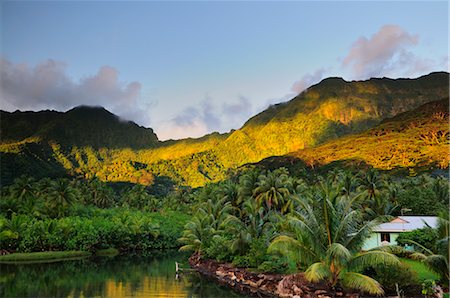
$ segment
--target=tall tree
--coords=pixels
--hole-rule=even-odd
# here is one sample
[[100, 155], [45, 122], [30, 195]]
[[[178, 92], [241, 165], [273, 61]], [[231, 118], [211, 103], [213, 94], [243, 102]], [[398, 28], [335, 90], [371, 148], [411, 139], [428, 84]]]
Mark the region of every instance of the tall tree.
[[59, 217], [63, 216], [68, 207], [72, 205], [77, 199], [77, 189], [73, 188], [69, 180], [65, 179], [58, 179], [53, 182], [50, 190], [47, 196], [47, 203], [50, 210], [54, 210], [52, 213]]

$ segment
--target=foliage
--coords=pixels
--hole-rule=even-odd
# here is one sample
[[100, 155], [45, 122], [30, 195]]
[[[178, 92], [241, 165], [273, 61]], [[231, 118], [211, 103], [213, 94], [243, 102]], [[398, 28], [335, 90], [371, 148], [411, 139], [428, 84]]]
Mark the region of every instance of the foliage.
[[44, 252], [22, 253], [16, 253], [4, 255], [0, 256], [0, 262], [19, 262], [23, 261], [25, 262], [29, 261], [50, 260], [57, 260], [62, 259], [75, 258], [86, 257], [91, 255], [91, 253], [83, 251], [52, 251], [50, 252]]
[[[30, 252], [49, 250], [80, 250], [93, 252], [112, 247], [122, 250], [145, 250], [150, 249], [173, 248], [177, 247], [176, 239], [180, 237], [184, 225], [187, 221], [189, 215], [176, 211], [171, 211], [169, 204], [162, 204], [166, 199], [161, 199], [154, 207], [148, 208], [155, 198], [147, 193], [141, 186], [137, 186], [129, 191], [125, 190], [122, 196], [117, 195], [113, 190], [98, 180], [92, 180], [87, 182], [63, 179], [52, 180], [46, 179], [36, 181], [27, 177], [21, 177], [12, 186], [2, 189], [2, 197], [0, 203], [0, 235], [1, 239], [0, 248], [11, 251]], [[180, 201], [171, 204], [184, 205]], [[135, 208], [139, 207], [144, 211], [140, 211]], [[159, 205], [165, 205], [165, 210]]]
[[395, 293], [399, 290], [403, 292], [409, 292], [408, 290], [411, 288], [417, 287], [419, 280], [417, 271], [408, 264], [404, 263], [402, 259], [402, 263], [398, 265], [376, 266], [364, 269], [364, 273], [372, 277], [376, 280], [382, 285], [386, 292]]
[[[399, 245], [412, 244], [417, 243], [431, 250], [435, 251], [435, 244], [438, 239], [438, 235], [436, 230], [427, 226], [426, 228], [418, 229], [413, 231], [402, 233], [398, 236], [396, 240]], [[420, 245], [416, 249], [420, 250]]]

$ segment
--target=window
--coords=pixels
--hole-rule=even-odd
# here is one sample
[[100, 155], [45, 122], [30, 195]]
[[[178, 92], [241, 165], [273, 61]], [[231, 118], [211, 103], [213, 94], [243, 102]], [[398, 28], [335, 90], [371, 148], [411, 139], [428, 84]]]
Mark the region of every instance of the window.
[[381, 239], [382, 243], [384, 241], [390, 242], [390, 233], [381, 233]]

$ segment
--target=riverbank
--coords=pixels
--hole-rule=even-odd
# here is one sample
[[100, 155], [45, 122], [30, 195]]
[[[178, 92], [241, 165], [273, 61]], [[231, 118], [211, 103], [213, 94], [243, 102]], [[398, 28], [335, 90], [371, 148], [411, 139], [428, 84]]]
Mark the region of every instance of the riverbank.
[[47, 251], [45, 252], [41, 252], [19, 253], [13, 253], [0, 256], [0, 263], [26, 262], [41, 262], [46, 261], [51, 262], [62, 261], [70, 259], [75, 259], [87, 257], [93, 255], [89, 252], [83, 251]]
[[269, 298], [276, 297], [290, 297], [294, 298], [305, 297], [315, 297], [319, 298], [338, 297], [350, 297], [355, 298], [359, 297], [359, 293], [346, 293], [338, 290], [335, 294], [331, 292], [324, 283], [312, 283], [307, 281], [302, 273], [288, 275], [278, 274], [266, 274], [250, 272], [243, 268], [236, 268], [227, 263], [222, 263], [212, 260], [201, 260], [198, 255], [194, 255], [189, 258], [189, 263], [192, 268], [201, 274], [221, 284], [232, 288], [241, 293], [257, 297], [265, 297]]

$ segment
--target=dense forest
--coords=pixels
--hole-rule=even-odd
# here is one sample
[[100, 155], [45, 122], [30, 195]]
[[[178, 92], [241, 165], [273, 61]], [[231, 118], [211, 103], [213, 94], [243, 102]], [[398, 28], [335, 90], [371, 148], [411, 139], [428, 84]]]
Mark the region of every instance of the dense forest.
[[[229, 262], [239, 267], [253, 268], [261, 272], [291, 273], [304, 270], [312, 281], [326, 277], [337, 286], [356, 288], [372, 293], [381, 293], [381, 287], [376, 281], [369, 287], [352, 285], [349, 281], [354, 274], [364, 274], [380, 281], [389, 292], [395, 288], [386, 279], [386, 270], [376, 266], [377, 259], [364, 261], [367, 266], [351, 265], [358, 259], [362, 244], [375, 225], [407, 210], [409, 215], [442, 215], [443, 221], [448, 220], [448, 179], [423, 174], [413, 177], [399, 177], [383, 174], [375, 170], [355, 171], [334, 170], [323, 176], [309, 172], [294, 177], [286, 168], [267, 170], [254, 167], [219, 183], [209, 184], [202, 188], [176, 188], [165, 196], [151, 194], [150, 189], [141, 185], [113, 187], [98, 180], [42, 179], [38, 181], [28, 177], [20, 177], [11, 185], [2, 188], [0, 223], [1, 250], [24, 252], [66, 250], [98, 251], [114, 248], [124, 252], [181, 247], [181, 250], [189, 250], [201, 257]], [[438, 231], [417, 231], [402, 236], [399, 241], [415, 240], [423, 246], [423, 259], [446, 253]], [[403, 288], [418, 288], [420, 282], [409, 269], [389, 257], [394, 253], [404, 257], [407, 253], [399, 247], [397, 251], [370, 253], [367, 257], [373, 256], [392, 261], [389, 268], [395, 268], [400, 278], [397, 283]], [[329, 272], [327, 257], [335, 247], [333, 243], [344, 245], [342, 254], [349, 255], [341, 265], [346, 274]], [[334, 240], [329, 244], [326, 234]]]

